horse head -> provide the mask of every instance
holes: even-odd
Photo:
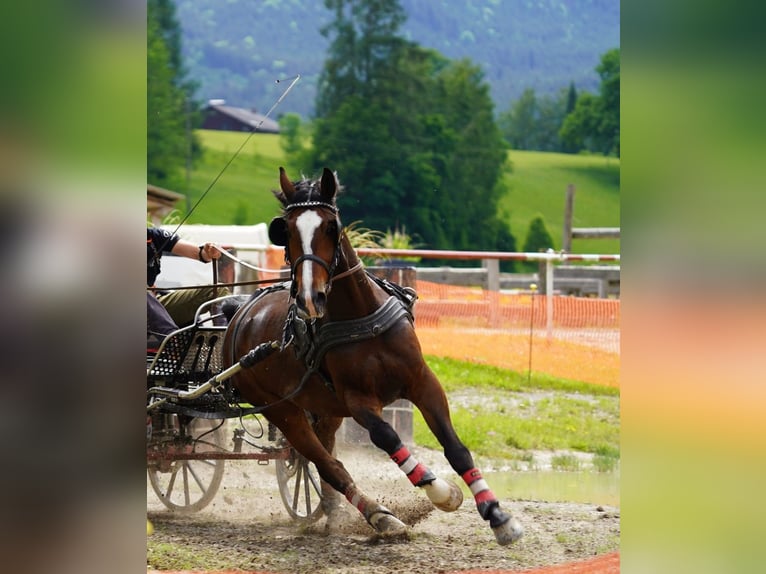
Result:
[[[303,180],[294,182],[289,179],[284,168],[280,167],[280,191],[273,192],[284,208],[282,215],[273,219],[269,226],[269,237],[273,244],[285,247],[285,260],[291,267],[291,293],[295,300],[298,314],[305,319],[321,318],[324,314],[333,276],[340,254],[341,225],[335,203],[335,196],[340,186],[335,174],[325,167],[319,180]]]

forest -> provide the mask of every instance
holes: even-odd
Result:
[[[286,164],[294,174],[314,174],[326,165],[343,174],[346,190],[337,200],[346,217],[378,232],[406,231],[420,243],[438,249],[518,250],[522,235],[508,226],[509,215],[499,208],[507,195],[508,149],[538,149],[533,145],[518,145],[509,129],[531,119],[540,124],[543,117],[534,106],[514,107],[497,122],[490,84],[483,67],[467,58],[454,59],[409,39],[403,28],[409,17],[398,0],[324,0],[334,18],[319,30],[328,45],[317,81],[314,117],[307,121],[291,110],[280,110],[281,139]],[[192,100],[197,85],[182,59],[183,38],[171,0],[149,1],[148,54],[148,83],[149,133],[148,180],[165,186],[177,181],[183,161],[187,172],[203,152],[193,133]],[[574,90],[572,82],[557,116],[562,120],[552,151],[587,152],[619,156],[619,49],[606,50],[594,70],[599,78],[598,95]],[[544,248],[552,244],[543,220],[534,220],[535,243],[524,248]]]
[[[403,37],[452,59],[469,59],[481,68],[490,87],[490,94],[497,110],[505,110],[529,88],[540,96],[553,95],[574,83],[578,91],[596,92],[600,81],[594,70],[603,52],[620,46],[620,4],[617,0],[403,0],[400,4],[406,17],[400,30]],[[264,111],[282,92],[276,80],[301,75],[301,86],[285,105],[285,110],[307,118],[313,115],[318,79],[330,43],[319,31],[334,19],[333,11],[314,0],[269,0],[254,2],[243,0],[174,0],[181,31],[183,61],[191,77],[198,85],[197,96],[202,101],[221,97],[232,105]]]

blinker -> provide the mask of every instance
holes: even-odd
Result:
[[[282,217],[274,217],[271,221],[268,228],[268,236],[273,245],[283,246],[283,247],[287,245],[287,225],[285,219]]]

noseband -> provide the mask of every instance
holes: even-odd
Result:
[[[328,291],[328,295],[331,287],[334,273],[340,258],[340,250],[341,230],[339,227],[337,239],[332,260],[329,264],[319,257],[313,254],[304,254],[299,257],[292,263],[287,246],[285,250],[285,259],[287,263],[291,265],[291,297],[294,298],[297,294],[297,271],[301,263],[305,261],[311,261],[318,264],[327,272],[329,278]],[[338,208],[329,203],[317,201],[307,201],[289,205],[283,210],[287,213],[297,208],[308,208],[317,207],[330,210],[337,218]]]

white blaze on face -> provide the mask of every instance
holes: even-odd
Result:
[[[306,211],[299,216],[296,221],[296,225],[302,245],[302,250],[304,254],[313,254],[311,245],[315,233],[322,221],[321,217],[314,211]],[[311,294],[311,289],[313,281],[313,268],[311,260],[306,260],[302,262],[301,276],[304,300],[309,307],[309,311],[314,312]]]

